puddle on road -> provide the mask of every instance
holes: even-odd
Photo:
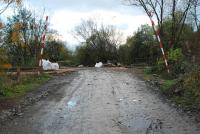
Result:
[[[122,131],[126,132],[128,130],[133,133],[136,134],[146,134],[147,130],[149,127],[151,123],[151,120],[146,119],[143,117],[134,117],[136,118],[127,119],[117,124],[120,126],[120,127]]]
[[[129,127],[129,128],[142,129],[147,129],[149,126],[151,122],[151,121],[141,117],[138,117],[134,118],[134,119],[127,122],[125,122],[125,125]]]
[[[72,108],[74,108],[77,104],[78,99],[76,98],[72,98],[71,100],[67,102],[67,107],[71,109]]]

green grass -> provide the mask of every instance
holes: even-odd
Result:
[[[3,94],[0,98],[11,98],[21,96],[27,93],[28,92],[29,92],[43,84],[53,78],[52,77],[52,76],[47,74],[43,74],[39,76],[35,75],[36,76],[28,76],[21,78],[21,82],[17,84],[14,82],[9,81],[9,83],[6,83],[3,90]]]
[[[178,105],[182,107],[185,107],[193,112],[198,113],[200,114],[200,69],[196,68],[198,69],[191,70],[191,72],[183,75],[181,75],[177,78],[173,77],[173,75],[166,72],[160,72],[160,73],[153,71],[152,72],[153,68],[149,67],[147,67],[143,69],[143,74],[142,76],[144,80],[154,80],[158,81],[160,85],[160,89],[163,94],[167,96],[174,102]],[[158,74],[158,78],[155,79],[154,75],[152,74],[156,73],[157,76]]]
[[[144,74],[143,76],[144,80],[151,80],[152,79],[152,75],[148,74]]]
[[[162,80],[160,88],[162,92],[167,93],[169,93],[171,89],[171,87],[175,85],[177,82],[176,80]]]

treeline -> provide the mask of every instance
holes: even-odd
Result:
[[[58,32],[53,29],[49,28],[50,23],[48,22],[48,30],[46,34],[46,39],[45,46],[44,55],[41,57],[42,35],[45,29],[45,11],[38,13],[25,7],[21,4],[20,4],[13,8],[14,12],[12,16],[8,17],[6,21],[1,19],[0,22],[0,96],[5,94],[10,91],[6,89],[12,89],[12,86],[17,85],[24,81],[25,77],[21,75],[21,68],[25,68],[31,69],[35,72],[39,65],[39,60],[40,58],[46,59],[52,62],[64,61],[68,59],[72,54],[66,46],[67,43],[59,40],[59,36]],[[0,11],[0,16],[10,4],[14,4],[15,0],[11,1],[0,1],[6,4]],[[7,75],[5,70],[11,69],[11,68],[16,70],[17,72],[16,76],[11,75]]]
[[[199,108],[200,102],[200,37],[200,18],[199,14],[200,6],[200,0],[169,0],[171,1],[163,0],[124,0],[125,3],[141,9],[149,16],[153,17],[157,24],[156,28],[162,39],[164,44],[164,50],[165,50],[169,65],[170,73],[168,74],[162,58],[161,52],[157,53],[158,55],[154,58],[152,66],[146,68],[144,73],[151,74],[157,74],[160,78],[156,81],[162,80],[159,85],[161,88],[162,92],[171,97],[173,101],[177,102],[180,106],[184,106],[185,110],[191,110],[199,114],[200,106]],[[141,50],[139,53],[143,53]],[[148,50],[150,53],[151,49]]]
[[[178,77],[179,74],[183,74],[190,70],[191,70],[192,65],[198,65],[200,61],[199,42],[199,26],[200,24],[198,10],[200,6],[199,0],[186,0],[182,1],[174,0],[170,1],[158,0],[124,0],[125,3],[143,9],[147,15],[154,15],[154,20],[159,24],[155,26],[158,33],[159,33],[164,45],[164,49],[169,62],[169,67],[173,76],[174,77]],[[116,29],[112,30],[113,26],[99,26],[94,21],[88,20],[90,21],[84,21],[75,29],[77,38],[78,36],[82,43],[82,46],[78,48],[76,54],[78,58],[80,64],[89,65],[94,65],[94,63],[100,61],[104,62],[111,61],[115,63],[119,62],[128,65],[139,63],[145,63],[156,67],[151,70],[161,72],[166,69],[163,61],[161,51],[160,52],[158,41],[154,35],[154,31],[152,30],[151,26],[145,25],[141,26],[132,36],[128,37],[126,43],[122,44],[118,43],[118,38],[116,38],[116,35],[120,36],[119,32],[116,32]]]
[[[76,50],[75,54],[78,63],[87,66],[93,66],[96,64],[94,63],[101,62],[105,63],[108,61],[115,63],[117,62],[117,47],[120,43],[120,38],[121,34],[114,26],[108,25],[102,25],[104,24],[99,25],[93,20],[83,20],[81,24],[75,28],[75,37],[83,42],[81,44]]]
[[[77,63],[80,64],[87,66],[94,66],[96,62],[101,62],[106,63],[110,62],[117,65],[117,63],[119,63],[125,65],[129,65],[139,63],[147,63],[151,65],[154,65],[157,61],[160,56],[160,53],[157,41],[154,37],[153,31],[151,26],[146,25],[142,25],[132,36],[128,37],[126,43],[122,45],[122,33],[115,28],[114,26],[102,24],[96,24],[98,23],[92,20],[84,20],[80,25],[75,28],[75,33],[76,37],[80,40],[82,40],[82,44],[76,49],[75,56],[77,60]]]
[[[38,65],[38,61],[40,57],[40,52],[42,45],[42,35],[45,29],[44,30],[45,24],[45,18],[44,14],[45,13],[36,15],[36,13],[22,6],[21,6],[14,10],[15,11],[14,15],[8,18],[6,22],[2,24],[0,32],[1,44],[0,43],[1,58],[5,60],[1,60],[1,65],[9,63],[10,65],[11,63],[13,67],[37,67]],[[58,38],[59,34],[54,30],[49,28],[46,34],[46,42],[44,54],[43,58],[48,59],[54,62],[65,60],[67,59],[69,53],[70,53],[66,46],[66,43],[59,40]]]

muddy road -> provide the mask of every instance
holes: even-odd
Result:
[[[153,93],[145,83],[132,74],[120,71],[116,72],[109,69],[87,69],[85,70],[81,70],[77,72],[72,76],[67,76],[63,79],[55,81],[56,82],[66,82],[56,90],[55,90],[53,94],[48,96],[44,99],[27,108],[21,116],[18,116],[11,120],[4,122],[0,127],[0,133],[3,134],[200,134],[200,131],[195,124],[192,123],[189,118],[180,114],[173,108],[159,98],[159,95]]]

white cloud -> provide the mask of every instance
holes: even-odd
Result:
[[[145,24],[151,24],[148,22],[150,22],[148,17],[144,15],[136,15],[136,16],[128,14],[123,14],[118,12],[103,10],[94,10],[90,12],[83,12],[64,10],[59,10],[61,11],[57,11],[52,15],[51,20],[51,27],[57,30],[62,35],[64,40],[68,42],[70,44],[78,44],[77,40],[74,38],[71,32],[73,31],[74,27],[80,23],[82,19],[87,19],[95,17],[96,20],[105,24],[112,25],[116,26],[124,35],[124,40],[128,35],[132,35],[134,31],[136,31],[140,25]]]
[[[126,37],[133,34],[142,24],[150,24],[149,18],[141,11],[136,8],[134,8],[130,6],[126,6],[121,3],[122,0],[86,0],[85,1],[79,0],[74,1],[68,0],[56,0],[58,1],[50,0],[37,1],[33,0],[25,0],[25,5],[30,9],[35,10],[39,12],[41,12],[44,7],[48,13],[50,17],[50,27],[58,31],[62,38],[61,39],[68,42],[68,44],[73,45],[71,46],[79,44],[77,40],[73,37],[72,32],[74,29],[74,27],[81,23],[81,20],[84,19],[84,20],[95,17],[95,19],[105,24],[113,25],[117,27],[123,33],[124,37],[123,38],[125,42]],[[12,10],[7,10],[5,14],[5,16],[9,16],[11,14]]]

